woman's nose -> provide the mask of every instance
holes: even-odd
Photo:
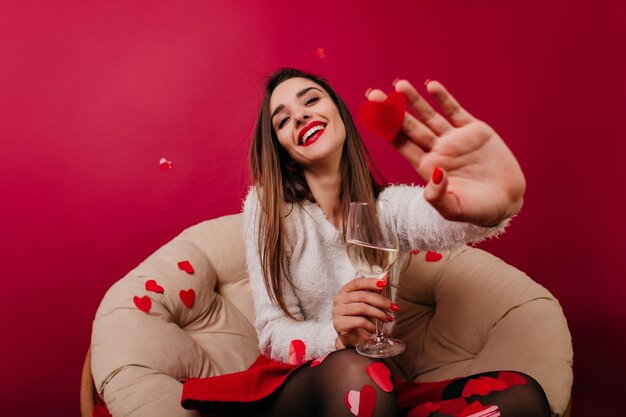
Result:
[[[303,112],[299,112],[299,113],[294,116],[294,117],[296,121],[296,126],[298,127],[306,123],[310,119],[310,115],[307,114]]]

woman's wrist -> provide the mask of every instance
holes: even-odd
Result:
[[[341,340],[339,336],[336,339],[335,345],[336,349],[344,349],[345,347],[345,346]]]

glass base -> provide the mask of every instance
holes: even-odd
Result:
[[[394,356],[402,353],[405,349],[405,344],[400,340],[393,338],[383,337],[374,335],[369,339],[356,346],[356,351],[361,355],[373,358],[384,358]]]

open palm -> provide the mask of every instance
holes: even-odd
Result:
[[[396,92],[403,93],[415,115],[406,112],[400,132],[391,143],[411,164],[422,178],[428,182],[424,193],[425,197],[440,213],[444,218],[487,226],[495,225],[517,213],[521,209],[525,183],[524,175],[515,157],[497,133],[487,124],[475,118],[460,105],[441,83],[432,81],[427,84],[427,91],[433,96],[446,117],[434,110],[407,80],[400,80],[395,83]],[[368,100],[384,101],[386,96],[381,90],[372,90],[367,93]]]

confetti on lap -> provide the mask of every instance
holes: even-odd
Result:
[[[310,367],[313,368],[319,366],[330,353],[328,353],[316,359],[311,363]]]
[[[358,417],[371,417],[374,412],[376,401],[376,391],[372,386],[365,384],[359,391],[349,390],[345,395],[344,399],[346,407],[350,410],[351,413]]]
[[[366,367],[366,372],[370,377],[383,391],[388,392],[393,392],[393,384],[391,380],[391,373],[387,366],[380,362],[375,362]]]
[[[303,341],[298,339],[295,339],[290,342],[289,353],[289,363],[292,365],[299,365],[305,361],[306,353],[306,346]]]

